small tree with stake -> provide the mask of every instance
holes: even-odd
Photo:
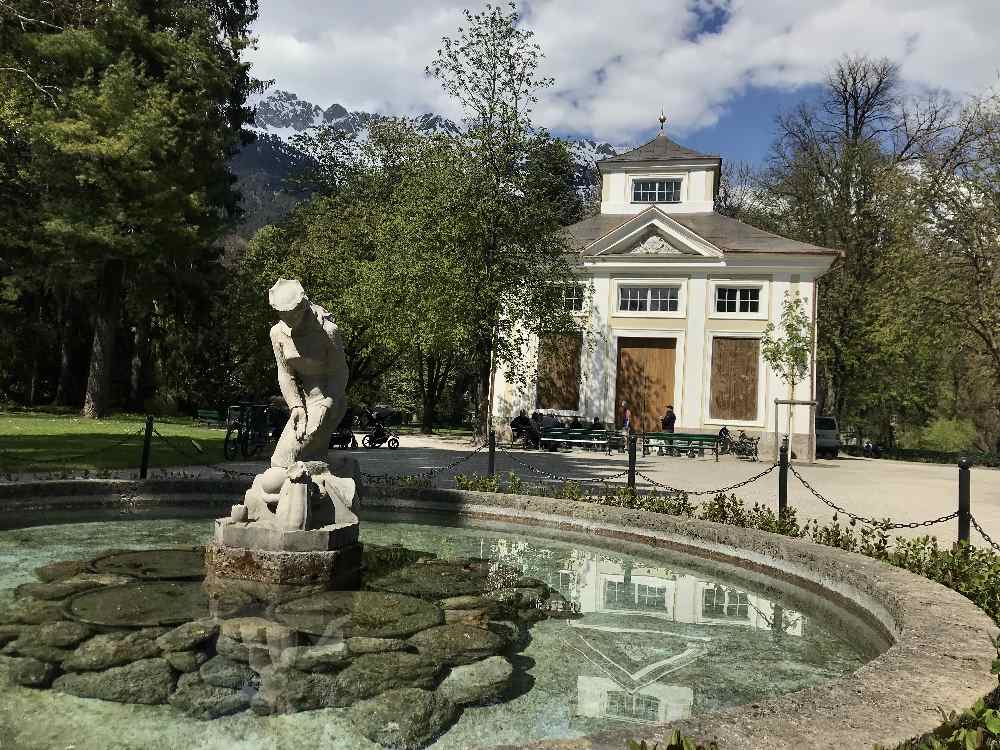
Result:
[[[767,364],[789,388],[789,400],[794,400],[794,390],[796,385],[808,376],[814,338],[814,327],[806,311],[803,299],[797,293],[786,294],[783,302],[779,328],[772,322],[767,325],[762,335],[761,344],[762,357]],[[789,404],[786,433],[790,437],[792,429],[793,405]]]

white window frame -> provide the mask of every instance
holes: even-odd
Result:
[[[767,427],[766,400],[768,369],[760,352],[758,358],[757,407],[757,419],[752,421],[726,420],[712,417],[710,413],[712,385],[711,364],[715,338],[747,338],[760,340],[763,332],[757,332],[714,330],[706,333],[706,342],[703,363],[703,370],[705,374],[702,398],[703,425],[710,426],[720,426],[725,425],[731,428],[744,428],[763,429]]]
[[[760,279],[709,279],[707,300],[707,318],[714,319],[769,320],[770,296],[769,291],[771,284],[770,280]],[[759,290],[758,312],[716,312],[716,305],[717,293],[719,288],[751,289],[755,288]]]
[[[567,284],[562,287],[562,299],[564,310],[572,314],[576,314],[584,312],[584,304],[587,298],[586,291],[584,284]],[[566,303],[571,299],[580,301],[580,305],[579,309],[566,307]],[[576,293],[571,296],[569,293],[571,290]]]
[[[688,182],[688,173],[661,174],[638,174],[630,175],[626,184],[627,188],[626,203],[635,206],[650,206],[655,205],[676,206],[687,202]],[[635,185],[637,181],[641,182],[648,181],[680,181],[679,200],[674,202],[634,201]]]
[[[677,204],[682,202],[683,179],[679,177],[637,177],[632,179],[631,184],[631,202],[638,204]],[[675,192],[676,200],[648,200],[636,199],[635,194],[639,183],[676,183],[677,187]],[[658,189],[654,192],[659,193]]]
[[[628,279],[615,279],[612,285],[612,303],[611,316],[626,317],[661,318],[686,318],[686,295],[687,279],[653,279],[631,278]],[[619,310],[621,287],[640,287],[653,288],[672,287],[677,288],[677,311],[646,311]]]

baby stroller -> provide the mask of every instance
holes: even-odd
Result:
[[[390,449],[395,449],[399,447],[399,439],[398,434],[386,427],[370,409],[365,408],[365,413],[369,421],[369,433],[364,436],[362,443],[365,448],[375,448],[387,443]]]
[[[357,448],[358,444],[352,428],[355,419],[352,410],[348,409],[341,421],[337,429],[331,435],[329,445],[329,449],[338,448]]]

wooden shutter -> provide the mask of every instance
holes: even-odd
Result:
[[[713,341],[711,371],[711,396],[709,413],[712,419],[751,422],[757,420],[758,399],[759,339],[714,337]]]
[[[540,338],[538,358],[537,408],[574,411],[578,409],[579,400],[580,366],[582,346],[582,334],[550,334]]]

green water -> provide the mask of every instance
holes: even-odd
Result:
[[[582,614],[575,619],[535,623],[530,644],[512,659],[520,674],[511,699],[496,706],[467,708],[458,721],[431,747],[456,750],[582,736],[601,729],[635,726],[638,735],[645,723],[672,720],[789,692],[850,673],[861,666],[871,649],[828,629],[828,617],[798,610],[781,594],[669,556],[637,557],[613,550],[500,531],[364,521],[361,541],[378,544],[398,543],[445,557],[483,557],[501,561],[558,589]],[[248,712],[204,723],[187,718],[168,706],[125,705],[9,686],[4,678],[0,687],[0,748],[61,748],[105,750],[128,748],[377,748],[353,732],[342,708],[280,716],[260,717]],[[92,557],[105,548],[150,548],[204,543],[211,535],[211,520],[121,520],[37,527],[0,532],[0,609],[16,585],[34,580],[33,569],[54,561]],[[0,679],[10,661],[0,657]]]

